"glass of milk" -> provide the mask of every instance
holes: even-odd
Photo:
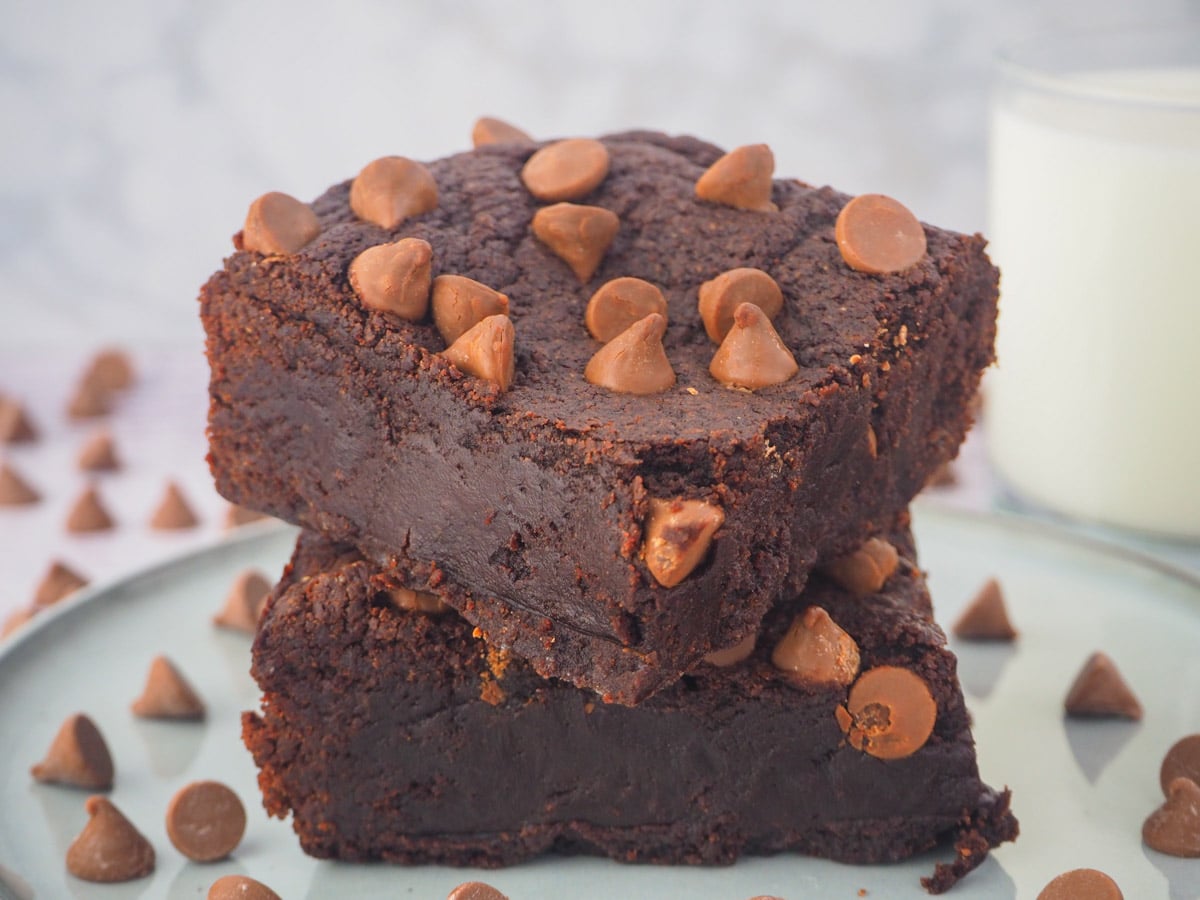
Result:
[[[1014,48],[1001,57],[990,119],[989,252],[1002,271],[997,368],[988,375],[985,425],[991,458],[1002,478],[1024,498],[1071,517],[1186,540],[1200,540],[1200,26],[1046,38]]]

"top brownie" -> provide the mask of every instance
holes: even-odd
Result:
[[[991,362],[998,279],[980,239],[920,225],[928,250],[900,273],[871,274],[850,268],[835,238],[835,221],[850,197],[789,179],[769,184],[770,203],[751,210],[697,197],[697,182],[723,151],[694,139],[634,131],[601,138],[609,163],[601,181],[572,203],[615,213],[616,232],[593,274],[569,264],[531,227],[536,213],[552,204],[533,196],[521,175],[537,144],[493,144],[428,164],[437,204],[386,229],[351,209],[352,181],[336,185],[312,203],[313,228],[295,253],[264,253],[249,218],[236,252],[201,290],[211,367],[210,460],[219,490],[229,499],[355,544],[370,557],[462,586],[463,612],[491,641],[528,659],[541,675],[565,678],[619,702],[639,702],[710,653],[751,635],[782,589],[798,590],[817,561],[839,558],[894,522],[931,474],[958,451],[981,370]],[[514,358],[510,376],[493,374],[506,337],[496,330],[451,362],[440,328],[425,317],[409,320],[366,305],[363,275],[351,278],[351,265],[363,251],[406,238],[427,241],[429,275],[462,275],[506,295]],[[784,299],[771,324],[796,364],[790,378],[751,390],[721,382],[709,370],[717,347],[699,313],[698,289],[723,273],[748,266],[769,274]],[[584,325],[589,298],[610,280],[642,278],[660,289],[667,309],[662,345],[675,382],[648,395],[614,390],[584,372],[601,346]],[[618,361],[607,368],[628,379],[655,377]],[[656,341],[654,333],[633,345],[635,354]]]

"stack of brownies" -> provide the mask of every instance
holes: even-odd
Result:
[[[262,711],[246,715],[244,737],[258,765],[267,810],[292,819],[304,850],[321,858],[502,866],[545,852],[594,853],[628,861],[725,864],[741,854],[795,851],[851,862],[893,861],[948,841],[959,851],[927,884],[943,890],[1016,832],[1007,797],[980,782],[964,700],[907,531],[907,506],[929,477],[958,451],[981,372],[991,362],[998,280],[980,239],[923,226],[896,201],[773,179],[774,158],[763,144],[725,152],[698,140],[641,132],[541,143],[496,120],[479,121],[474,150],[427,164],[385,156],[307,205],[278,192],[255,200],[230,257],[200,294],[211,369],[210,460],[219,491],[232,501],[300,525],[305,531],[260,623],[251,669],[263,692]]]

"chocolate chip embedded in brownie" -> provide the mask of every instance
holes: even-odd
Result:
[[[529,659],[542,675],[563,677],[621,702],[636,702],[673,681],[705,654],[747,637],[783,590],[799,590],[816,560],[843,555],[892,523],[936,468],[957,451],[981,370],[992,360],[997,275],[984,254],[984,240],[917,225],[927,250],[905,271],[877,274],[850,267],[834,229],[848,196],[792,180],[762,181],[765,148],[728,155],[697,140],[634,131],[572,146],[557,162],[580,172],[528,166],[538,146],[499,142],[431,163],[388,163],[397,173],[337,184],[311,205],[319,231],[293,252],[256,253],[246,238],[200,293],[211,367],[210,458],[219,491],[231,500],[355,544],[379,561],[437,563],[416,575],[469,585],[476,602],[460,611],[495,643]],[[355,290],[354,264],[364,252],[409,238],[429,244],[429,277],[460,276],[502,295],[467,332],[446,337],[420,302],[398,314],[380,311]],[[666,301],[603,345],[588,332],[588,303],[609,282],[629,277],[650,283]],[[647,545],[648,526],[661,503],[702,503],[722,516],[698,554],[689,530],[671,529],[666,544]],[[758,269],[783,295],[778,310],[759,292],[704,319],[700,291],[727,272]],[[878,238],[855,219],[848,226],[852,260],[880,269]],[[677,582],[664,585],[650,562],[654,547],[691,562]],[[269,233],[310,235],[312,220],[300,221],[268,221]],[[398,255],[393,278],[424,285],[424,275]],[[726,315],[734,326],[718,347],[708,330]],[[758,360],[753,347],[770,347],[770,360]]]

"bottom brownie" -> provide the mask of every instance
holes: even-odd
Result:
[[[545,852],[598,854],[629,862],[730,863],[740,855],[795,851],[852,863],[891,862],[954,840],[958,857],[925,882],[932,891],[942,891],[983,860],[991,846],[1017,835],[1007,792],[993,791],[979,780],[967,713],[944,636],[932,621],[929,597],[906,534],[894,538],[902,563],[879,594],[858,598],[816,575],[802,595],[780,604],[766,620],[752,654],[738,662],[704,665],[637,707],[604,704],[591,693],[535,675],[528,663],[487,646],[461,617],[438,608],[435,598],[405,591],[353,551],[305,533],[268,606],[254,646],[252,672],[264,693],[261,712],[244,714],[244,737],[258,765],[266,809],[281,818],[291,812],[304,851],[325,858],[484,866],[505,866]],[[858,644],[860,680],[873,669],[896,666],[920,677],[937,707],[931,733],[906,756],[880,759],[854,730],[872,716],[888,726],[886,707],[867,707],[851,728],[852,686],[812,684],[774,667],[771,652],[796,617],[810,606],[819,606]]]

